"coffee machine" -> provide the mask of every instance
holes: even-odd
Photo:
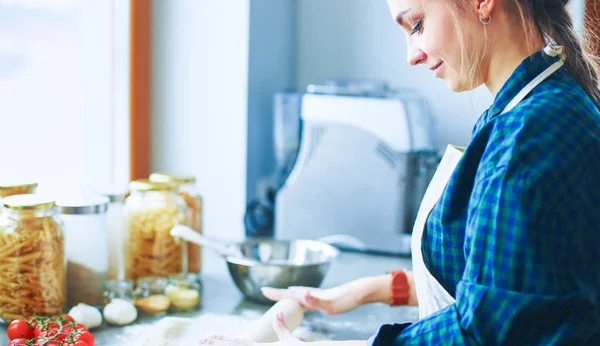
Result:
[[[283,146],[285,141],[276,130],[280,151],[279,177],[271,205],[267,208],[263,205],[263,212],[272,213],[273,236],[278,239],[314,239],[328,242],[342,249],[397,255],[409,255],[412,229],[421,200],[437,166],[439,156],[436,145],[433,123],[424,99],[412,89],[392,89],[385,81],[343,80],[329,80],[321,85],[310,85],[305,93],[280,95],[288,104],[287,112],[297,112],[299,123],[294,123],[294,114],[285,114],[287,121],[291,121],[292,131],[286,134],[294,142],[294,131],[298,131],[297,151]],[[282,131],[282,123],[276,121]]]

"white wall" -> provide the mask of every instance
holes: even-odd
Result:
[[[250,17],[249,73],[248,92],[248,128],[247,199],[251,200],[257,197],[256,185],[260,179],[271,174],[274,170],[273,149],[273,94],[287,88],[295,88],[295,37],[296,11],[295,0],[251,0]]]
[[[194,174],[198,179],[197,187],[205,198],[204,225],[208,235],[237,240],[243,237],[242,217],[246,202],[246,164],[247,134],[249,18],[249,0],[196,1],[192,0],[153,0],[153,34],[152,149],[151,166],[153,170],[169,170]]]
[[[311,83],[319,83],[329,77],[359,77],[384,79],[393,85],[417,88],[430,102],[431,110],[436,120],[439,148],[443,148],[449,143],[463,145],[467,144],[471,136],[472,128],[477,118],[494,100],[484,86],[472,92],[454,93],[450,91],[442,80],[435,79],[425,66],[413,67],[406,62],[407,53],[404,35],[391,18],[386,2],[382,0],[302,0],[298,3],[297,44],[297,86],[302,89]],[[583,0],[577,0],[571,4],[576,24],[580,29],[583,19]]]

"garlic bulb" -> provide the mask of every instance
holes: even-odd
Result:
[[[102,316],[101,312],[97,309],[89,305],[83,303],[79,303],[78,305],[73,307],[68,313],[76,322],[85,325],[89,329],[96,328],[102,324]]]
[[[120,326],[127,325],[132,323],[136,320],[137,316],[137,310],[134,305],[130,302],[126,300],[120,299],[113,299],[110,303],[105,306],[103,311],[104,317],[107,322],[111,324]]]

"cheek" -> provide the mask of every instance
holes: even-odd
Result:
[[[456,32],[456,28],[452,19],[448,14],[438,16],[431,16],[428,21],[422,36],[423,51],[434,59],[442,59],[453,67],[460,66],[460,58],[461,54],[460,49],[460,44]]]

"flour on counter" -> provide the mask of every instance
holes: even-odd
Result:
[[[166,317],[154,324],[131,325],[123,328],[123,333],[116,342],[120,345],[145,346],[182,346],[197,345],[200,339],[215,334],[221,334],[233,337],[244,338],[245,335],[256,320],[255,316],[252,318],[240,316],[209,314],[205,314],[194,318]],[[314,332],[307,326],[302,325],[293,332],[293,335],[304,341],[330,340],[331,336],[324,333]]]

